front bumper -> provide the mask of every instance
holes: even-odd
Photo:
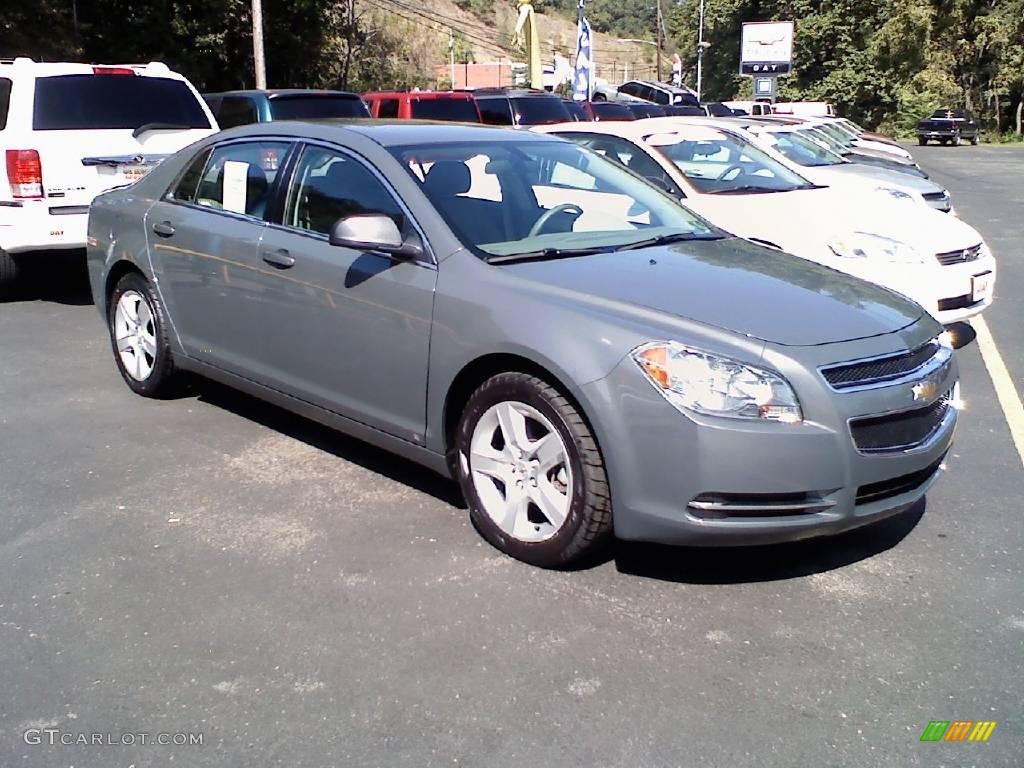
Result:
[[[859,453],[851,435],[849,419],[914,407],[909,384],[852,392],[832,392],[814,364],[796,366],[783,355],[766,356],[769,362],[788,377],[801,399],[805,420],[799,424],[759,423],[685,415],[674,408],[647,381],[630,358],[623,361],[608,377],[585,386],[586,398],[595,412],[607,415],[594,421],[609,472],[616,535],[622,539],[677,544],[714,545],[767,544],[835,534],[898,514],[916,504],[936,480],[952,442],[957,413],[953,406],[927,441],[912,449],[882,454]],[[873,354],[872,346],[882,355],[880,339],[812,349],[823,363]],[[956,387],[957,369],[953,359],[936,375],[935,386],[944,393]]]
[[[883,285],[906,296],[922,306],[944,326],[959,322],[979,314],[992,305],[997,274],[996,260],[991,255],[971,261],[947,265],[931,261],[910,265],[887,264],[882,271],[877,265],[856,263],[852,259],[836,266],[863,279]]]
[[[88,206],[57,205],[51,200],[27,200],[14,202],[0,201],[0,249],[11,253],[55,249],[85,248],[88,214]]]

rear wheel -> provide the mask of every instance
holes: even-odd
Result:
[[[611,538],[612,516],[608,484],[602,456],[593,434],[577,409],[561,392],[539,378],[523,373],[502,373],[489,379],[474,392],[463,412],[456,434],[457,474],[476,529],[496,548],[518,559],[542,567],[563,567],[594,553]]]
[[[920,146],[926,146],[928,142],[927,138],[923,137],[918,137],[918,141]]]
[[[169,346],[164,309],[151,284],[140,273],[132,272],[121,278],[112,292],[108,306],[108,323],[114,357],[123,379],[136,394],[157,398],[171,394],[175,377],[174,365]]]
[[[18,276],[18,264],[14,256],[0,249],[0,296],[5,296],[13,292],[13,289]]]

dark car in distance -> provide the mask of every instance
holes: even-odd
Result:
[[[542,90],[507,88],[484,88],[471,91],[480,113],[482,124],[517,127],[524,126],[570,122],[574,120],[560,96]]]
[[[969,140],[972,145],[978,145],[980,138],[980,127],[970,110],[945,108],[937,110],[929,117],[918,122],[917,129],[917,134],[919,145],[924,146],[930,141],[936,141],[943,145],[951,144],[958,147],[964,140]]]
[[[276,89],[272,90],[244,90],[216,93],[202,94],[222,130],[242,125],[280,120],[301,120],[335,118],[369,118],[370,114],[359,94],[341,91],[297,89]]]

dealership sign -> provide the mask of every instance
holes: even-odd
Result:
[[[793,22],[753,22],[743,24],[742,37],[740,73],[746,75],[773,77],[787,74],[791,71],[794,27]]]

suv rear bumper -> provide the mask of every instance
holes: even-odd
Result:
[[[63,205],[53,200],[27,200],[12,202],[0,202],[0,249],[10,253],[19,253],[39,250],[83,248],[86,244],[88,213],[88,206],[78,205]]]

